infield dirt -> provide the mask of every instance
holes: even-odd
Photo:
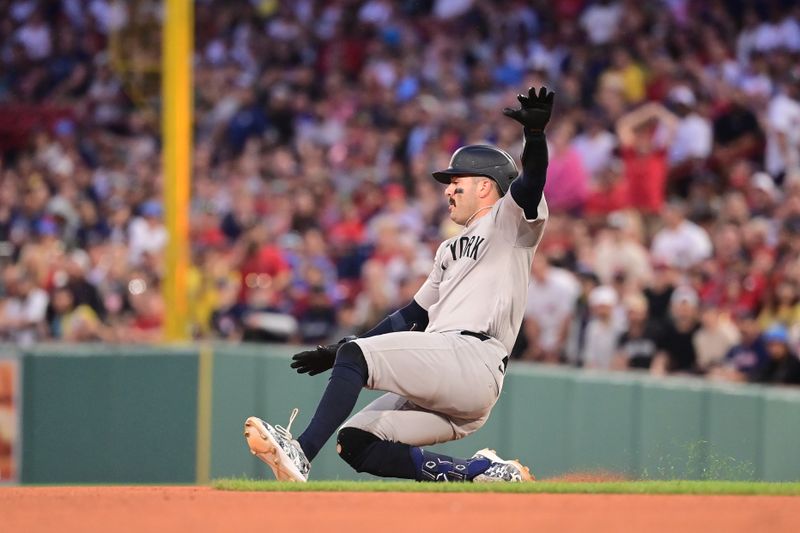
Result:
[[[191,531],[195,533],[230,532],[333,532],[378,531],[383,532],[502,531],[512,526],[514,531],[590,531],[594,533],[630,531],[667,532],[699,532],[718,531],[751,533],[755,531],[784,532],[795,531],[800,520],[800,498],[787,496],[599,495],[550,494],[388,493],[324,493],[226,492],[203,487],[0,487],[0,522],[2,531],[25,533],[52,532],[66,533],[155,532]]]

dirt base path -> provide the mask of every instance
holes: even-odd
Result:
[[[35,533],[166,532],[189,531],[196,533],[228,532],[243,533],[296,531],[353,533],[357,531],[412,532],[473,531],[589,531],[593,533],[628,531],[671,532],[783,532],[796,531],[800,520],[800,498],[778,496],[591,495],[519,494],[367,493],[269,493],[223,492],[201,487],[0,487],[0,529],[4,532]]]

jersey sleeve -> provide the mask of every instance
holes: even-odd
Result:
[[[494,221],[501,235],[516,247],[524,247],[528,248],[537,246],[541,240],[549,213],[546,201],[543,194],[537,208],[537,217],[533,219],[527,219],[523,208],[515,202],[511,194],[505,194],[497,203],[493,213]]]
[[[439,285],[443,277],[442,260],[442,256],[446,241],[444,241],[438,248],[435,256],[433,269],[426,280],[414,296],[414,300],[424,309],[428,311],[432,305],[438,301],[439,297]]]

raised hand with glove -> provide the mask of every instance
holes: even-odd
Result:
[[[523,125],[525,129],[525,133],[542,133],[550,119],[552,111],[554,96],[554,92],[547,92],[546,87],[541,87],[537,95],[535,87],[529,87],[528,97],[520,93],[517,97],[521,105],[520,109],[506,108],[503,111],[504,114]]]
[[[522,170],[521,176],[513,181],[510,188],[511,195],[517,204],[524,209],[526,218],[530,220],[538,218],[545,184],[548,162],[548,149],[544,134],[544,130],[550,119],[554,101],[554,92],[548,92],[544,86],[539,89],[538,94],[535,87],[530,87],[527,96],[520,94],[516,97],[520,103],[520,109],[504,108],[503,113],[523,126],[525,142],[523,152],[521,156]]]

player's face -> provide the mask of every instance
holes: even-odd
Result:
[[[476,188],[479,180],[472,177],[464,176],[451,177],[451,182],[446,188],[444,193],[448,200],[449,206],[449,217],[456,223],[463,226],[467,221],[475,212],[478,208],[478,197]]]

